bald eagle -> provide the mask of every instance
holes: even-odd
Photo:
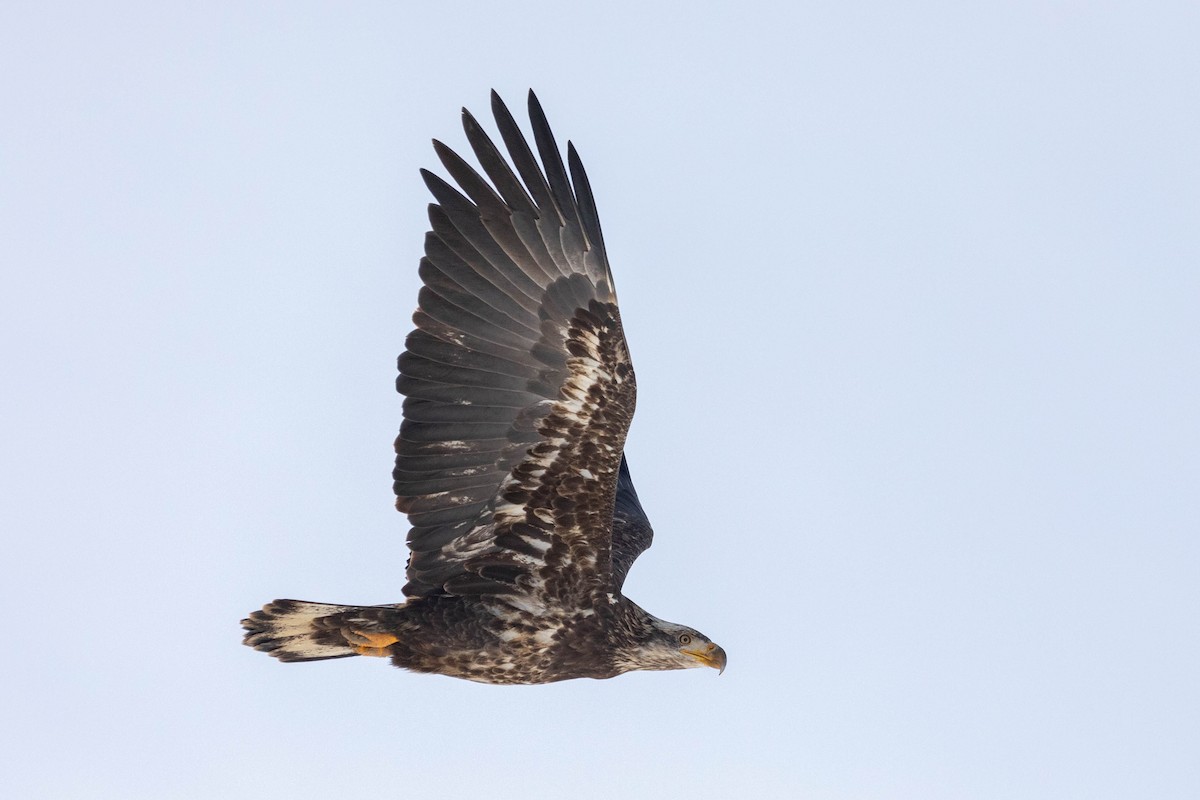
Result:
[[[278,599],[243,620],[245,644],[283,661],[309,661],[356,656],[386,657],[397,667],[497,684],[538,684],[574,678],[607,678],[630,671],[712,667],[723,671],[727,654],[698,630],[654,617],[621,593],[632,562],[651,544],[652,530],[637,497],[623,449],[635,405],[635,380],[591,188],[574,146],[568,143],[566,166],[539,102],[531,90],[527,101],[538,160],[507,107],[493,91],[492,108],[508,160],[466,108],[462,111],[466,136],[487,179],[443,143],[434,140],[434,149],[458,189],[426,170],[421,173],[434,198],[419,273],[423,282],[412,330],[398,364],[397,390],[405,396],[394,474],[396,505],[411,521],[405,603],[364,607]]]

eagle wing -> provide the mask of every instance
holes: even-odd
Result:
[[[619,590],[622,586],[629,569],[638,556],[652,545],[653,530],[636,493],[626,459],[622,456],[613,517],[612,552],[613,583]]]
[[[512,167],[466,109],[462,110],[466,136],[490,184],[448,147],[435,140],[435,151],[462,192],[425,170],[422,174],[437,202],[428,209],[432,226],[419,269],[423,282],[415,323],[399,361],[398,391],[406,395],[394,474],[398,508],[410,516],[407,596],[484,594],[510,597],[518,606],[530,602],[567,604],[597,591],[612,591],[615,570],[622,578],[628,563],[614,569],[612,531],[624,441],[635,407],[635,383],[591,189],[574,147],[568,143],[569,176],[539,102],[530,91],[529,110],[540,166],[508,109],[493,91],[492,109]]]

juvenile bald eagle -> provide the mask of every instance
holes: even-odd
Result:
[[[359,655],[387,657],[397,667],[490,683],[529,684],[584,677],[607,678],[632,670],[662,670],[706,666],[724,670],[726,653],[697,630],[656,618],[621,594],[632,561],[651,544],[652,530],[637,497],[622,450],[635,406],[635,382],[592,192],[574,146],[569,143],[566,169],[539,102],[530,91],[529,110],[539,163],[506,106],[493,91],[492,108],[510,163],[465,108],[462,116],[467,138],[489,182],[436,139],[434,149],[459,190],[426,170],[421,173],[435,200],[419,273],[424,283],[399,368],[398,391],[407,396],[396,450],[395,503],[412,524],[404,604],[357,607],[278,599],[243,620],[244,643],[284,661],[308,661]]]

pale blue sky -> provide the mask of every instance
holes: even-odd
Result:
[[[745,797],[831,800],[1200,797],[1200,134],[1200,6],[1186,3],[592,3],[436,3],[7,3],[0,7],[0,354],[5,370],[0,512],[9,643],[0,722],[6,793],[19,798],[542,798]],[[431,136],[461,149],[460,106],[485,116],[492,86],[518,107],[528,86],[537,89],[559,138],[578,143],[596,192],[639,379],[639,409],[627,451],[657,542],[632,570],[626,591],[654,614],[698,627],[729,650],[729,668],[509,689],[403,673],[376,659],[283,665],[239,645],[238,619],[272,597],[370,603],[400,600],[406,524],[390,505],[391,442],[401,417],[393,369],[416,299],[427,195],[416,169],[434,164]]]

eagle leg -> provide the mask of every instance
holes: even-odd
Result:
[[[341,630],[344,637],[358,655],[366,656],[387,657],[391,655],[388,648],[398,641],[398,637],[390,633],[368,632],[345,628]]]

